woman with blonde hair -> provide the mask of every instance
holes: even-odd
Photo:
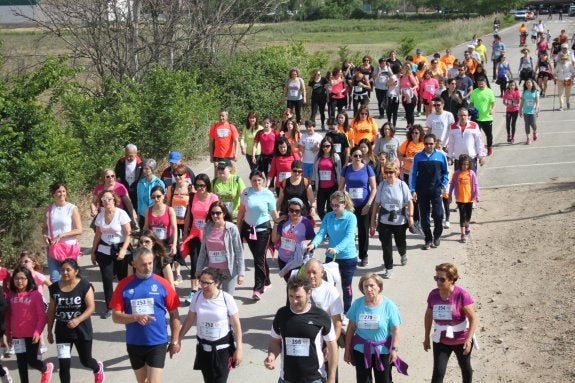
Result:
[[[335,191],[330,198],[330,203],[332,211],[326,214],[323,219],[320,229],[310,244],[308,245],[307,250],[311,251],[319,246],[327,235],[329,238],[328,247],[326,251],[326,263],[334,261],[339,265],[339,270],[342,282],[344,310],[346,313],[351,305],[352,297],[352,281],[354,273],[357,267],[357,254],[355,244],[355,232],[357,225],[357,219],[354,213],[354,207],[353,202],[349,194],[345,191]]]

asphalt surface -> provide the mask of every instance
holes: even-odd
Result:
[[[575,177],[575,155],[573,151],[575,135],[574,125],[575,117],[574,109],[567,111],[553,111],[553,97],[547,96],[542,101],[542,111],[538,120],[540,139],[531,146],[523,145],[523,121],[519,119],[515,145],[506,144],[504,115],[506,110],[498,97],[494,125],[494,154],[479,171],[480,185],[482,189],[549,182],[558,179]],[[393,278],[384,282],[384,295],[398,304],[402,317],[400,355],[409,365],[409,378],[394,373],[394,382],[418,382],[430,380],[432,368],[432,354],[423,352],[423,319],[428,292],[436,286],[433,278],[435,265],[444,262],[453,262],[460,268],[461,284],[465,289],[480,282],[480,276],[466,275],[466,261],[468,255],[465,245],[458,243],[457,213],[452,212],[452,228],[444,231],[440,248],[421,251],[422,238],[408,233],[408,264],[400,267],[398,254],[394,254],[395,264]],[[270,327],[276,310],[285,302],[285,282],[279,278],[276,260],[270,260],[272,287],[257,304],[251,298],[253,279],[253,258],[245,245],[247,270],[245,283],[237,289],[237,298],[244,335],[244,355],[242,364],[230,373],[229,382],[274,382],[278,380],[280,364],[278,360],[275,370],[269,371],[264,366]],[[109,319],[100,319],[99,315],[104,309],[102,288],[98,268],[90,264],[89,251],[92,235],[87,227],[83,236],[83,256],[80,260],[84,277],[93,282],[96,290],[97,311],[92,318],[94,330],[93,356],[104,362],[107,382],[135,382],[126,352],[124,340],[124,326],[115,324]],[[195,352],[195,329],[191,330],[183,343],[181,352],[172,359],[167,358],[163,381],[201,381],[201,373],[192,369]],[[368,267],[357,269],[354,281],[354,298],[361,296],[356,284],[362,274],[369,271],[380,273],[384,270],[380,242],[374,236],[370,241]],[[508,48],[512,69],[515,74],[519,57],[517,25],[499,32]],[[72,382],[93,382],[92,372],[82,368],[76,353],[72,351]],[[555,37],[561,29],[565,27],[570,37],[574,31],[575,18],[565,17],[563,22],[558,21],[546,22]],[[343,352],[340,352],[339,381],[344,382],[354,381],[354,368],[343,362]],[[190,164],[195,173],[204,172],[211,176],[214,172],[205,158]],[[54,345],[50,345],[45,357],[56,365],[53,381],[58,381],[56,351]],[[15,360],[13,356],[1,362],[11,370],[15,382],[19,382]],[[237,171],[247,183],[248,168],[244,158],[240,158]],[[182,301],[191,288],[188,278],[177,289]],[[474,363],[476,381],[482,382],[482,373],[488,366]],[[461,57],[467,43],[453,48],[456,57]],[[183,304],[179,311],[183,321],[188,309]],[[31,381],[39,380],[39,372],[30,371]],[[474,220],[481,221],[481,209],[475,209]],[[488,47],[491,42],[491,35],[482,37]],[[401,114],[398,122],[399,128],[406,126]],[[448,369],[458,372],[454,359]],[[376,105],[372,102],[372,114],[377,114]],[[418,117],[415,123],[424,123],[424,117]],[[322,250],[315,253],[322,260]],[[487,68],[489,74],[492,67],[489,62]],[[558,99],[554,105],[558,109]]]

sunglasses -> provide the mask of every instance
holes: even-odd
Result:
[[[361,158],[364,156],[361,154],[353,154],[352,157],[357,158]]]
[[[368,113],[360,113],[360,115],[364,116],[368,116],[370,114]]]
[[[444,283],[446,280],[446,278],[434,276],[434,280],[437,282]]]
[[[150,196],[153,198],[151,199],[159,199],[163,198],[163,195],[161,194],[158,194]]]
[[[195,184],[195,187],[198,188],[205,188],[208,186],[205,184]]]
[[[293,169],[292,172],[293,173],[299,174],[303,173],[303,170],[297,169]]]
[[[424,145],[427,146],[432,146],[436,144],[434,142],[428,143],[430,142],[425,142]]]
[[[103,202],[113,201],[112,200],[114,199],[111,197],[103,197],[99,199]]]
[[[114,179],[115,177],[115,175],[106,175],[105,178],[108,179]]]
[[[289,207],[288,212],[294,214],[299,214],[301,213],[301,209],[294,209],[290,208]]]
[[[210,214],[213,216],[219,216],[223,214],[223,212],[221,211],[212,211]]]
[[[177,177],[181,177],[185,175],[185,173],[181,173],[180,175],[180,173],[176,173],[175,176]]]
[[[443,105],[440,103],[436,103],[432,104],[435,108],[436,107]]]
[[[384,171],[384,174],[396,174],[396,172],[394,171]]]
[[[322,148],[329,148],[332,146],[330,145],[322,145]]]

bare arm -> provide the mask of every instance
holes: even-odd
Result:
[[[268,346],[268,354],[265,360],[264,359],[264,364],[268,369],[273,370],[275,367],[275,361],[281,352],[281,339],[271,338],[269,343]]]
[[[463,309],[466,316],[469,322],[469,328],[467,337],[464,344],[464,355],[468,355],[471,350],[473,337],[477,329],[477,317],[473,305],[466,305]]]
[[[177,222],[177,218],[175,212],[175,210],[171,207],[165,206],[168,210],[169,214],[169,220],[171,228],[172,234],[171,256],[172,255],[176,255],[177,251],[178,237]]]
[[[196,319],[196,313],[189,311],[181,327],[179,334],[179,340],[180,344],[181,342],[189,330],[190,330],[194,323]]]
[[[431,347],[430,338],[432,323],[432,310],[429,308],[427,308],[424,318],[424,337],[423,346],[425,351],[428,351]]]
[[[236,350],[233,355],[233,366],[235,367],[239,366],[242,360],[243,356],[243,338],[241,325],[239,317],[239,314],[235,314],[230,317],[231,324],[233,329],[235,338],[236,346]]]
[[[336,340],[327,342],[327,346],[328,354],[327,356],[329,369],[327,379],[327,383],[335,383],[336,379],[336,375],[338,362],[339,359],[338,348]]]

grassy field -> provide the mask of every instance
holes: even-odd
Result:
[[[260,24],[254,29],[259,32],[247,38],[245,45],[246,49],[252,49],[263,46],[302,43],[307,50],[312,53],[320,51],[326,53],[333,63],[341,62],[340,52],[345,52],[348,57],[369,54],[376,58],[387,55],[390,50],[398,48],[401,40],[407,37],[412,37],[415,43],[413,50],[417,47],[422,47],[427,55],[470,39],[474,33],[481,35],[491,32],[493,16],[470,19],[442,20],[436,19],[406,20],[393,18],[374,20],[322,20],[307,22],[287,22],[271,24]],[[50,55],[58,55],[68,53],[64,43],[55,36],[45,34],[35,28],[0,28],[0,38],[4,43],[2,48],[5,64],[2,71],[4,75],[22,73]]]

